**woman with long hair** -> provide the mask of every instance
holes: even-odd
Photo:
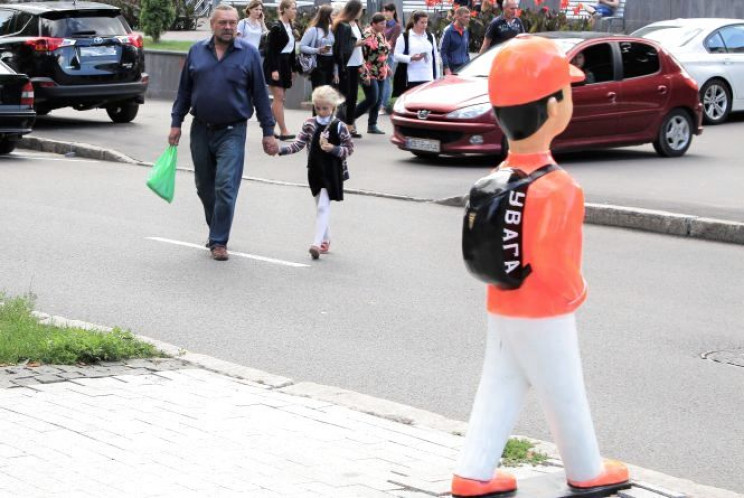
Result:
[[[388,3],[383,6],[383,14],[386,18],[385,31],[385,38],[390,48],[390,54],[394,53],[396,42],[402,30],[401,24],[398,19],[396,6],[395,3]],[[385,80],[381,101],[380,113],[389,112],[388,108],[392,91],[392,76],[395,71],[396,63],[394,57],[389,57],[388,62],[389,69],[388,76]]]
[[[333,48],[335,38],[331,28],[331,15],[334,8],[330,5],[326,4],[320,6],[316,14],[309,24],[300,42],[300,52],[306,54],[315,54],[317,59],[317,65],[310,75],[311,84],[313,89],[323,85],[338,84],[339,80],[337,67],[335,63]]]
[[[362,4],[360,0],[349,0],[345,5],[333,23],[333,31],[335,38],[335,43],[333,49],[339,73],[339,89],[346,101],[343,119],[350,131],[352,137],[360,139],[362,135],[358,133],[354,124],[359,80],[359,70],[363,63],[363,56],[361,46],[364,43],[358,21],[362,14]]]
[[[269,30],[265,25],[264,14],[264,8],[262,0],[251,0],[244,11],[245,17],[237,25],[238,37],[243,38],[259,50],[262,36]]]
[[[397,41],[394,56],[396,61],[407,65],[407,81],[406,90],[427,82],[432,81],[438,77],[437,66],[438,54],[437,45],[434,35],[427,31],[428,23],[428,16],[426,12],[419,10],[413,12],[409,19],[402,37]]]
[[[267,38],[265,55],[263,65],[265,80],[273,96],[272,112],[281,132],[276,136],[281,140],[292,140],[296,135],[290,134],[286,126],[284,114],[284,102],[286,89],[291,88],[293,79],[293,72],[296,67],[295,52],[295,38],[291,22],[296,18],[297,8],[294,0],[281,0],[278,8],[279,12],[279,20],[270,28]]]

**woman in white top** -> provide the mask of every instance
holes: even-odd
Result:
[[[437,63],[439,56],[435,37],[427,31],[428,23],[428,15],[423,11],[415,11],[411,16],[401,37],[397,41],[395,48],[394,57],[396,62],[407,64],[407,83],[406,90],[419,85],[436,79],[438,70]]]
[[[264,22],[263,3],[261,0],[252,0],[244,10],[245,18],[240,21],[237,26],[238,36],[243,38],[259,50],[262,35],[263,36],[268,30]]]

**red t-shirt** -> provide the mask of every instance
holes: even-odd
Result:
[[[522,262],[531,265],[532,271],[520,288],[513,290],[504,290],[488,285],[487,308],[489,312],[511,317],[534,318],[550,317],[570,313],[579,307],[586,298],[587,288],[581,272],[582,248],[582,228],[584,216],[584,198],[582,189],[570,175],[562,169],[548,173],[529,185],[523,215]],[[555,162],[550,152],[526,155],[510,154],[501,166],[519,169],[528,174],[547,164]]]

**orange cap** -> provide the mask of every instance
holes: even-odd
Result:
[[[495,107],[506,107],[526,104],[551,95],[572,82],[584,81],[585,76],[582,70],[570,64],[566,56],[555,42],[545,37],[526,35],[519,35],[506,43],[496,56],[492,64],[489,77],[489,94],[491,102]]]

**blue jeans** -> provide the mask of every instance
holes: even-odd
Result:
[[[233,219],[234,211],[243,170],[247,127],[246,123],[240,123],[218,130],[212,130],[194,119],[190,133],[190,146],[195,172],[195,180],[197,193],[203,205],[206,221],[209,227],[209,245],[227,245]]]
[[[388,60],[388,64],[390,69],[388,78],[386,78],[384,85],[381,102],[381,106],[385,107],[389,105],[391,97],[392,91],[392,84],[393,76],[398,63],[391,56]]]
[[[356,119],[366,112],[369,112],[368,121],[368,127],[372,127],[376,126],[384,88],[385,80],[372,80],[369,85],[361,84],[366,98],[356,107]]]

